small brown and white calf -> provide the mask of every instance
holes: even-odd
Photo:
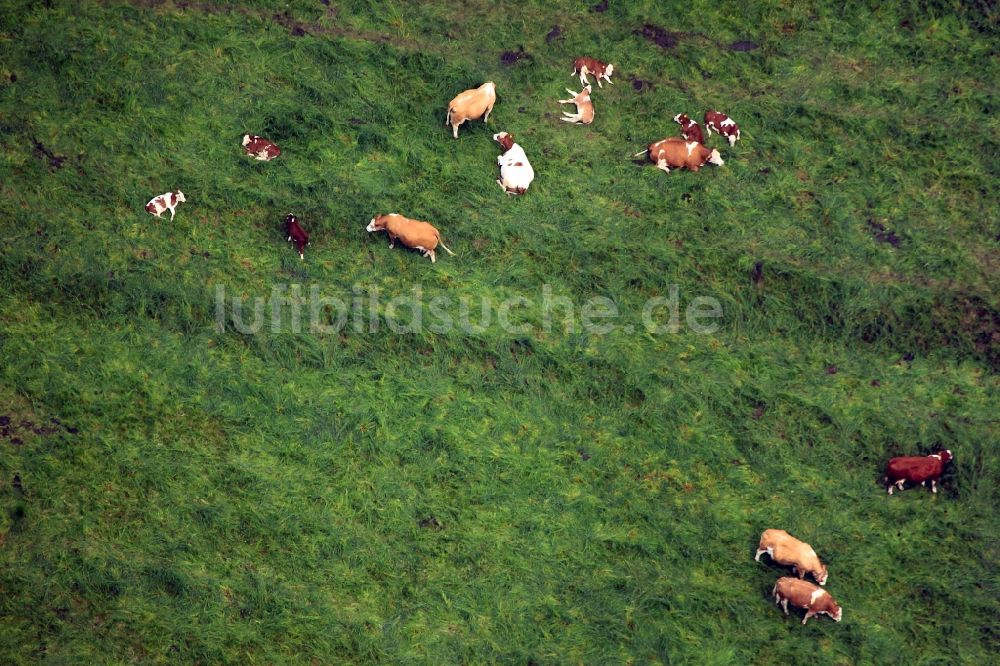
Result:
[[[810,545],[799,540],[783,530],[775,529],[767,529],[762,533],[754,561],[759,561],[761,555],[766,552],[774,562],[786,566],[791,565],[794,573],[801,579],[808,573],[821,585],[825,585],[828,574],[827,567],[821,563],[818,557]]]
[[[789,604],[806,610],[802,623],[805,624],[810,617],[823,613],[829,615],[835,622],[840,622],[842,618],[842,609],[828,592],[810,582],[790,577],[783,577],[778,579],[772,590],[775,602],[781,606],[787,616]]]
[[[736,141],[740,139],[740,130],[738,126],[730,117],[723,113],[711,110],[705,112],[704,120],[705,124],[705,130],[710,138],[713,130],[728,139],[730,146],[734,145]]]
[[[577,109],[575,114],[563,111],[563,116],[561,120],[574,123],[584,124],[588,124],[592,123],[595,116],[594,106],[591,100],[592,85],[587,84],[578,94],[567,88],[567,92],[573,95],[573,99],[557,100],[561,104],[575,104]]]
[[[245,134],[242,139],[242,143],[247,155],[254,156],[257,160],[264,161],[269,161],[275,158],[281,154],[280,148],[272,142],[262,137],[250,134]]]
[[[366,228],[367,232],[386,231],[390,241],[390,248],[394,247],[396,239],[400,240],[404,246],[420,251],[424,256],[429,257],[433,264],[436,260],[435,251],[438,244],[453,257],[454,253],[441,242],[439,231],[429,223],[422,221],[410,219],[396,213],[375,216]]]
[[[285,218],[287,242],[293,242],[300,255],[300,259],[304,261],[304,249],[309,243],[309,235],[300,225],[295,215],[289,213]]]
[[[487,82],[477,88],[464,91],[455,97],[449,104],[445,124],[452,126],[454,138],[458,139],[458,127],[467,120],[482,117],[484,123],[488,122],[488,117],[496,102],[495,83]]]
[[[717,150],[707,148],[703,145],[695,141],[687,141],[678,137],[670,137],[652,144],[645,150],[633,156],[637,157],[649,153],[649,159],[660,169],[669,174],[671,168],[686,168],[695,172],[707,163],[722,166],[724,162]]]
[[[610,77],[613,74],[614,66],[593,58],[587,57],[577,57],[573,63],[574,69],[571,75],[579,75],[581,86],[587,86],[590,82],[586,75],[591,74],[595,75],[599,87],[602,87],[601,80],[603,78],[613,85]]]
[[[175,209],[178,204],[186,201],[184,194],[179,190],[176,192],[169,192],[151,199],[145,206],[146,211],[158,217],[166,210],[170,210],[171,216],[171,221],[174,219]]]
[[[681,125],[681,136],[687,141],[695,141],[704,144],[704,136],[701,128],[696,122],[692,120],[685,114],[681,113],[674,117],[674,121]]]

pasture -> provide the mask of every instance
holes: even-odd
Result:
[[[997,9],[989,3],[686,2],[441,2],[115,0],[80,2],[0,0],[0,645],[0,663],[401,664],[986,664],[1000,651],[1000,399],[1000,245]],[[829,569],[827,589],[843,607],[843,620],[786,618],[768,594],[784,568],[752,559],[759,535],[774,526],[810,542]],[[665,174],[632,154],[678,131],[673,115],[726,111],[743,130],[735,148],[712,136],[726,165]],[[888,497],[879,480],[888,456],[929,453],[939,446],[955,454],[939,494],[916,487]],[[583,127],[558,121],[574,58],[583,54],[614,63],[613,86],[594,87],[595,122]],[[456,257],[440,252],[435,264],[364,229],[374,214],[394,212],[433,222]],[[525,196],[507,197],[496,184],[497,131],[512,132],[531,160],[537,176]],[[466,122],[455,141],[444,123],[448,99],[492,79],[498,97],[488,123]],[[276,141],[283,154],[268,164],[244,156],[239,139],[247,131]],[[149,198],[179,187],[186,195],[173,223],[143,211]],[[281,221],[293,212],[312,236],[303,261],[285,239]],[[270,298],[254,328],[251,302]]]

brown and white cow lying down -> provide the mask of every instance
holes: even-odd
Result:
[[[775,529],[767,529],[762,533],[754,561],[759,561],[761,555],[766,552],[774,562],[786,566],[791,565],[795,574],[801,579],[808,573],[821,585],[825,585],[828,574],[827,567],[821,563],[818,557],[810,545],[800,541],[783,530]]]
[[[671,137],[649,145],[647,149],[634,155],[635,158],[647,153],[651,161],[659,168],[669,174],[671,168],[686,168],[695,172],[707,162],[721,167],[724,163],[717,149],[707,149],[704,145],[694,141],[687,141],[678,137]]]
[[[406,247],[420,251],[424,256],[429,257],[433,264],[436,260],[435,251],[438,244],[449,254],[454,256],[453,252],[440,241],[440,233],[436,228],[427,222],[410,219],[396,213],[375,216],[366,228],[367,232],[386,231],[390,241],[389,246],[393,248],[397,238]]]
[[[681,113],[672,118],[681,126],[681,137],[687,141],[694,141],[704,144],[704,136],[701,127],[694,121],[685,114]]]
[[[242,139],[242,143],[247,155],[254,156],[257,160],[264,161],[269,161],[275,158],[281,154],[280,148],[272,142],[262,137],[250,134],[245,134]]]
[[[464,91],[455,97],[449,104],[445,124],[452,126],[454,138],[458,139],[458,127],[467,120],[482,117],[484,123],[488,122],[488,117],[496,101],[495,84],[491,82],[486,82],[477,88]]]
[[[722,136],[726,137],[732,147],[740,137],[740,130],[738,126],[730,117],[723,113],[712,110],[707,110],[704,117],[705,129],[710,138],[713,130]]]
[[[592,123],[595,116],[594,106],[591,99],[592,86],[587,84],[578,94],[567,88],[567,92],[574,96],[570,99],[558,100],[559,104],[575,104],[577,108],[577,112],[573,114],[563,111],[564,117],[560,118],[564,121],[582,124],[588,124]]]
[[[580,57],[575,59],[573,63],[574,69],[572,75],[579,75],[581,86],[587,86],[590,82],[586,75],[591,74],[595,75],[599,87],[602,87],[601,80],[603,78],[613,85],[613,83],[610,78],[614,70],[614,66],[593,58],[587,57]]]
[[[184,194],[179,190],[176,192],[169,192],[151,199],[145,206],[146,211],[158,217],[166,210],[170,210],[171,214],[171,221],[174,219],[175,209],[178,204],[186,201]]]
[[[534,177],[534,172],[522,147],[515,142],[513,135],[506,131],[493,135],[493,139],[498,142],[505,152],[498,157],[497,161],[500,168],[500,177],[496,182],[509,194],[524,194],[528,188]]]
[[[935,454],[924,456],[913,456],[897,457],[890,459],[886,467],[883,482],[887,484],[888,494],[892,495],[894,486],[903,489],[905,482],[918,483],[924,487],[929,480],[932,492],[937,493],[936,483],[940,480],[943,473],[945,464],[952,460],[951,450],[942,450]]]
[[[778,579],[772,591],[776,604],[781,605],[786,615],[788,615],[788,603],[806,610],[802,623],[805,624],[810,617],[823,613],[828,614],[835,622],[840,622],[842,618],[842,609],[827,591],[809,582],[791,577],[783,577]]]
[[[289,242],[293,242],[300,255],[300,260],[304,260],[304,249],[309,243],[309,235],[301,226],[298,221],[296,216],[292,214],[288,214],[285,219],[287,240]]]

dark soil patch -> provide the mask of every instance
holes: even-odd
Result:
[[[887,230],[884,225],[869,218],[867,222],[869,229],[877,241],[888,243],[894,247],[899,247],[901,243],[901,239],[891,230]]]
[[[587,461],[591,459],[592,456],[586,451],[581,448],[577,451],[583,461]]]
[[[545,39],[546,43],[550,43],[557,38],[561,37],[562,33],[561,27],[558,25],[553,25],[552,29],[547,33]]]
[[[652,90],[654,86],[653,82],[632,76],[630,80],[633,89],[637,92],[641,92],[644,90]]]
[[[11,72],[9,76],[9,80],[11,83],[15,83],[17,81],[17,77],[15,73]]]
[[[442,526],[438,519],[432,515],[427,517],[420,520],[419,523],[420,527],[424,528],[433,529],[441,529]]]
[[[10,424],[10,417],[5,415],[1,416],[0,417],[0,426],[6,426]]]
[[[839,370],[837,366],[835,365],[829,365],[826,369],[826,373],[832,375],[837,374]]]
[[[763,416],[765,412],[765,405],[760,404],[756,406],[751,415],[752,420],[760,420]]]
[[[751,281],[755,284],[760,284],[763,280],[763,261],[757,260],[754,265],[750,272]]]
[[[879,387],[881,386],[881,382],[877,379],[873,379],[872,381],[871,379],[870,385],[873,387]]]
[[[519,47],[518,51],[506,51],[501,54],[500,59],[501,63],[506,66],[512,66],[521,60],[528,59],[532,59],[531,55],[523,50],[523,47]]]
[[[55,154],[36,139],[32,139],[34,146],[34,155],[40,159],[47,159],[48,161],[50,170],[54,171],[62,168],[63,164],[67,157]]]
[[[678,33],[672,32],[653,24],[646,24],[640,29],[635,31],[635,33],[652,42],[664,49],[672,49],[676,47],[678,43]]]
[[[745,52],[754,50],[758,48],[758,46],[755,42],[747,40],[735,42],[729,45],[729,49],[733,51],[740,52]]]
[[[591,11],[598,13],[603,13],[608,10],[609,6],[608,0],[601,0],[603,1],[591,7]]]

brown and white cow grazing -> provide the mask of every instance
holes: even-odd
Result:
[[[674,121],[681,125],[681,137],[688,141],[696,141],[699,143],[704,143],[704,138],[701,127],[694,121],[689,118],[686,114],[681,113],[674,117]]]
[[[513,135],[506,131],[493,135],[493,139],[498,142],[505,152],[496,159],[500,168],[500,177],[496,182],[509,194],[524,194],[528,188],[534,177],[534,172],[522,147],[515,142]]]
[[[178,204],[186,201],[184,194],[179,190],[175,192],[169,192],[151,199],[145,206],[146,211],[158,217],[166,210],[170,210],[171,214],[171,221],[174,219],[175,209]]]
[[[903,489],[905,482],[918,483],[924,487],[929,480],[932,492],[937,493],[936,483],[940,480],[943,473],[945,464],[952,460],[951,450],[943,450],[929,456],[909,456],[892,458],[888,462],[883,480],[887,485],[888,494],[892,495],[894,486]]]
[[[595,116],[594,106],[591,97],[592,86],[588,84],[578,93],[566,88],[567,92],[573,95],[573,99],[557,100],[561,104],[575,104],[577,109],[575,114],[563,111],[563,116],[560,120],[582,124],[588,124],[592,123]]]
[[[294,243],[296,248],[300,255],[300,259],[304,261],[304,249],[309,243],[309,235],[300,225],[295,215],[289,213],[285,219],[287,241]]]
[[[649,159],[659,168],[669,173],[671,168],[686,168],[695,172],[707,163],[722,166],[724,162],[717,150],[707,148],[703,145],[695,141],[687,141],[678,137],[670,137],[650,145],[647,149],[633,156],[637,157],[649,153]]]
[[[842,609],[827,591],[812,583],[792,577],[783,577],[778,579],[772,590],[775,602],[781,606],[787,616],[789,604],[806,610],[802,623],[805,624],[810,617],[823,613],[829,615],[835,622],[840,622],[842,618]]]
[[[438,244],[449,254],[453,256],[455,254],[440,241],[440,233],[436,228],[427,222],[410,219],[396,213],[375,216],[366,228],[367,232],[386,231],[390,241],[389,246],[393,248],[397,238],[406,247],[420,251],[423,255],[430,258],[433,264],[436,260],[435,251]]]
[[[245,134],[242,139],[242,143],[247,155],[254,156],[257,160],[264,161],[269,161],[275,158],[281,154],[280,148],[272,142],[262,137],[251,134]]]
[[[754,561],[759,561],[761,555],[766,552],[774,562],[786,566],[791,565],[795,574],[801,579],[808,573],[821,585],[825,585],[828,573],[827,567],[821,563],[818,557],[810,545],[800,541],[783,530],[775,529],[767,529],[762,533]]]
[[[445,124],[452,126],[454,138],[458,139],[458,127],[467,120],[482,117],[484,123],[488,122],[488,117],[496,101],[495,84],[491,82],[486,82],[477,88],[464,91],[455,97],[449,104]]]
[[[581,86],[587,86],[590,82],[586,75],[591,74],[595,75],[599,87],[602,87],[601,80],[603,78],[613,85],[610,77],[613,74],[614,66],[593,58],[587,57],[577,57],[573,63],[574,68],[571,75],[579,75]]]
[[[740,131],[738,126],[730,117],[723,113],[711,110],[705,112],[704,120],[706,132],[710,138],[713,130],[728,139],[730,146],[734,145],[736,141],[740,139]]]

